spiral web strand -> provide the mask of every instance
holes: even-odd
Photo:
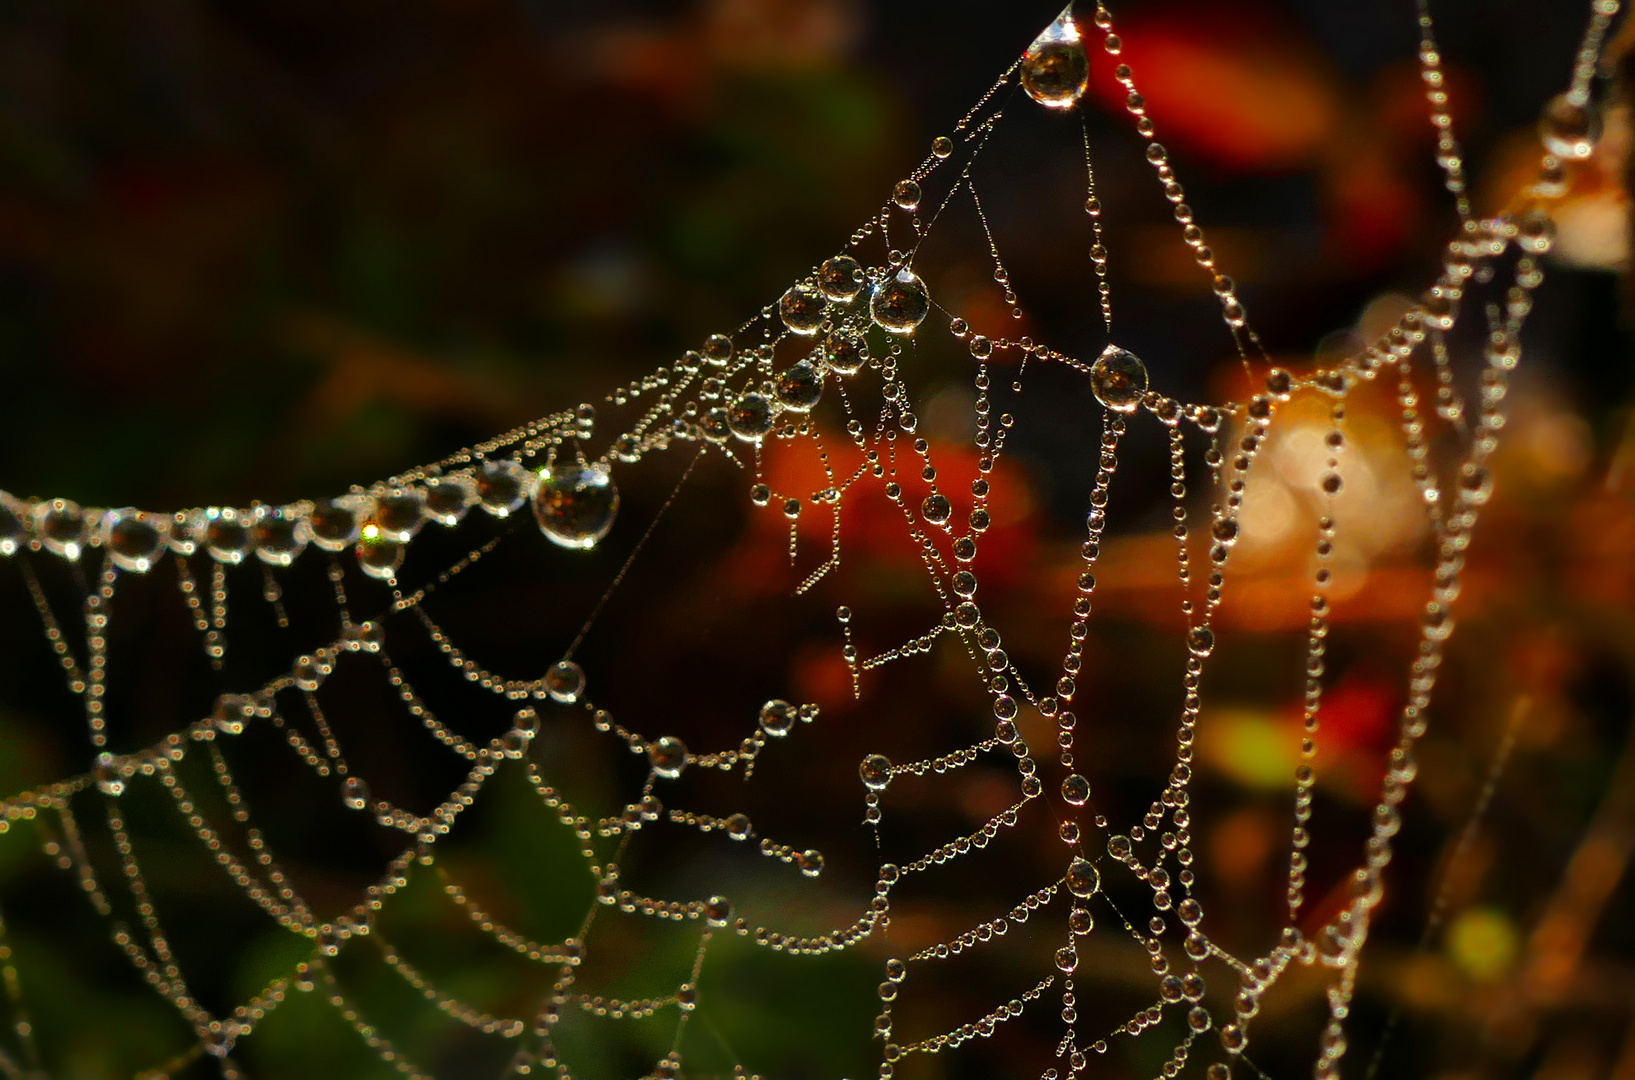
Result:
[[[336,959],[363,950],[448,1018],[508,1047],[502,1075],[575,1075],[555,1036],[564,1016],[577,1011],[615,1020],[673,1017],[675,1042],[649,1075],[686,1073],[680,1049],[714,936],[735,935],[773,952],[810,957],[889,939],[894,892],[1006,840],[1024,822],[1052,816],[1061,856],[1004,911],[885,963],[874,1031],[882,1080],[918,1056],[950,1053],[1027,1015],[1060,1008],[1060,1035],[1046,1080],[1085,1074],[1116,1039],[1170,1039],[1164,1077],[1197,1060],[1210,1078],[1260,1074],[1249,1051],[1261,1000],[1290,970],[1316,969],[1328,983],[1314,1076],[1338,1075],[1358,975],[1446,644],[1466,546],[1492,488],[1486,464],[1498,445],[1506,388],[1553,227],[1547,210],[1566,159],[1587,157],[1592,84],[1616,0],[1596,2],[1568,91],[1550,107],[1541,175],[1526,204],[1490,220],[1472,216],[1428,4],[1419,2],[1420,61],[1442,172],[1460,219],[1439,279],[1382,339],[1304,378],[1273,368],[1243,402],[1183,403],[1150,389],[1145,364],[1115,344],[1090,361],[942,310],[914,267],[921,246],[942,216],[968,212],[980,228],[1006,311],[1023,312],[972,171],[1008,109],[1075,106],[1096,50],[1115,63],[1122,47],[1107,9],[1058,19],[929,153],[847,245],[748,323],[608,397],[628,425],[601,444],[595,408],[566,410],[334,500],[149,514],[3,496],[0,548],[22,582],[97,755],[89,771],[6,797],[0,829],[35,841],[74,880],[135,970],[197,1035],[193,1049],[147,1073],[165,1077],[211,1059],[225,1078],[245,1075],[234,1053],[291,994],[317,995],[385,1065],[408,1077],[429,1076],[349,989]],[[862,760],[863,815],[881,849],[889,847],[893,788],[910,782],[959,783],[964,770],[999,759],[1015,770],[1008,803],[975,829],[878,865],[874,897],[848,924],[800,936],[739,915],[727,896],[666,900],[627,888],[620,871],[645,827],[661,822],[723,842],[753,840],[764,857],[817,878],[823,853],[761,833],[744,813],[714,814],[665,805],[666,784],[709,770],[751,778],[759,754],[818,717],[817,707],[771,699],[741,744],[704,750],[599,706],[576,652],[698,464],[711,458],[739,471],[754,505],[788,517],[790,562],[804,558],[802,531],[823,555],[794,591],[812,593],[844,564],[841,523],[850,500],[872,491],[892,502],[942,611],[918,636],[869,655],[852,609],[835,612],[853,695],[865,703],[874,673],[954,639],[989,698],[992,734],[966,746],[929,747],[919,760]],[[1319,415],[1323,446],[1304,672],[1302,764],[1295,770],[1282,936],[1263,954],[1232,952],[1210,937],[1210,918],[1195,894],[1191,779],[1201,700],[1246,501],[1292,414]],[[1402,448],[1437,554],[1393,747],[1344,904],[1306,932],[1316,756],[1322,733],[1333,557],[1345,527],[1335,508],[1351,470],[1347,405],[1367,384],[1393,381]],[[1079,761],[1084,647],[1122,447],[1137,425],[1155,425],[1166,443],[1186,655],[1168,779],[1139,820],[1115,822],[1100,813]],[[1014,363],[1012,394],[1022,389],[1030,362],[1079,372],[1105,408],[1083,535],[1077,594],[1060,619],[1061,660],[1036,686],[1013,665],[978,599],[980,552],[1013,418],[995,381]],[[398,582],[406,550],[423,530],[460,527],[470,510],[537,523],[561,547],[594,548],[618,514],[620,470],[662,452],[687,459],[676,485],[557,663],[538,679],[489,670],[432,613],[437,598],[515,533],[502,531],[413,590]],[[327,560],[333,633],[310,644],[284,675],[222,695],[212,713],[137,751],[114,752],[108,730],[108,631],[127,575],[166,573],[166,560],[208,661],[222,670],[238,612],[258,599],[229,598],[230,567],[262,565],[261,603],[287,628],[281,575],[298,560]],[[265,917],[311,944],[308,957],[226,1014],[202,1005],[171,942],[182,929],[161,911],[121,806],[135,786],[160,790],[215,864]],[[571,835],[596,894],[575,934],[544,942],[501,920],[440,856],[438,846],[501,772],[516,774]],[[295,760],[398,843],[380,876],[339,913],[302,894],[261,829],[239,777],[256,766],[235,740],[269,727]],[[339,670],[374,668],[406,714],[450,754],[464,776],[425,814],[378,796],[348,758],[347,721],[326,711],[321,688]],[[426,879],[481,935],[540,969],[545,990],[527,1011],[499,1016],[463,1000],[416,965],[414,943],[387,938],[380,916],[413,879]],[[899,1017],[916,984],[956,956],[1000,948],[1009,931],[1052,919],[1059,942],[1053,969],[1028,976],[957,1026],[923,1031]],[[960,473],[921,436],[904,371],[940,322],[974,361],[975,472]],[[681,925],[694,935],[690,969],[668,995],[622,998],[579,986],[605,924],[625,915]],[[531,749],[544,724],[579,724],[646,761],[646,780],[610,815],[576,805]],[[1190,209],[1129,66],[1116,67],[1136,133],[1247,371],[1270,360]],[[1080,947],[1094,933],[1124,935],[1148,958],[1152,1001],[1106,1029],[1085,1023]],[[399,634],[431,645],[458,677],[516,710],[508,731],[484,740],[435,710],[387,646]],[[27,973],[15,964],[0,921],[0,953],[13,1027],[0,1072],[18,1078],[43,1071],[27,1008]],[[1084,143],[1092,263],[1102,323],[1112,339],[1115,307],[1089,128]],[[1468,318],[1481,322],[1478,395],[1468,402],[1459,389],[1454,328]],[[778,491],[768,459],[807,454],[827,481],[818,491]],[[35,566],[49,559],[70,565],[84,592],[76,614],[51,597]],[[1025,712],[1054,731],[1054,756],[1030,746],[1020,732]],[[1144,890],[1146,920],[1102,888],[1114,878]],[[1204,999],[1211,979],[1237,986],[1227,1005]],[[1448,465],[1431,448],[1451,438],[1459,449]]]

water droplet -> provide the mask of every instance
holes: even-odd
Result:
[[[476,499],[475,486],[470,476],[456,475],[430,481],[426,485],[424,509],[427,517],[443,526],[453,526],[460,522]]]
[[[168,519],[129,508],[107,511],[101,526],[101,541],[114,565],[123,570],[141,573],[148,571],[166,550],[170,523]],[[4,522],[0,522],[0,551],[4,550]],[[7,511],[0,505],[0,516]]]
[[[1280,401],[1286,401],[1290,397],[1293,387],[1293,377],[1288,371],[1274,367],[1269,373],[1266,380],[1266,386],[1267,392]]]
[[[1523,216],[1517,224],[1517,243],[1530,254],[1544,254],[1549,252],[1555,240],[1556,226],[1548,214],[1541,210],[1533,210]]]
[[[932,141],[932,154],[939,159],[945,159],[952,155],[954,147],[952,140],[945,136],[938,136]]]
[[[798,710],[788,702],[780,699],[773,699],[766,702],[760,711],[759,722],[761,729],[769,735],[776,737],[786,736],[793,728],[798,718]]]
[[[339,498],[321,501],[316,505],[308,516],[308,526],[314,544],[326,551],[339,552],[353,545],[358,539],[363,520],[369,513],[371,500],[360,496],[344,496]]]
[[[117,797],[125,791],[125,779],[118,760],[111,753],[103,752],[97,756],[93,768],[93,775],[100,791],[107,795]]]
[[[1075,806],[1082,806],[1087,802],[1091,791],[1090,782],[1080,774],[1074,773],[1065,778],[1062,783],[1062,798],[1069,804]]]
[[[1057,950],[1055,957],[1055,964],[1059,970],[1070,974],[1077,970],[1078,956],[1075,947],[1067,946]]]
[[[651,766],[654,774],[667,779],[675,779],[679,776],[688,763],[689,757],[685,744],[678,738],[671,736],[664,736],[650,744],[648,753]]]
[[[825,298],[834,303],[849,303],[859,295],[865,285],[865,275],[859,262],[850,255],[839,255],[827,259],[819,268],[817,275],[818,288]]]
[[[854,375],[866,364],[869,357],[865,340],[861,335],[850,332],[836,332],[829,337],[824,346],[823,357],[830,370],[842,375]]]
[[[827,302],[823,294],[810,285],[799,283],[790,288],[780,299],[779,312],[786,327],[796,335],[807,336],[815,334],[823,323]]]
[[[1492,475],[1486,467],[1472,464],[1467,464],[1462,467],[1459,479],[1459,490],[1462,497],[1468,504],[1480,506],[1489,500],[1492,490]]]
[[[570,704],[577,702],[585,689],[586,677],[583,668],[574,661],[564,659],[551,666],[544,679],[545,688],[551,699],[559,703]]]
[[[1090,374],[1093,393],[1102,405],[1115,412],[1128,413],[1135,410],[1146,393],[1148,386],[1148,375],[1144,365],[1134,354],[1116,346],[1108,345],[1092,366]]]
[[[212,508],[206,511],[201,536],[207,551],[216,561],[231,565],[238,565],[253,547],[254,537],[251,527],[253,520],[251,513],[229,508]]]
[[[704,915],[710,925],[717,927],[725,926],[732,914],[732,903],[725,897],[716,894],[704,902]]]
[[[1100,875],[1095,865],[1088,860],[1080,857],[1074,857],[1066,874],[1066,883],[1070,892],[1081,898],[1087,898],[1100,890]]]
[[[731,339],[724,334],[712,334],[706,340],[703,346],[702,355],[707,362],[717,366],[723,365],[732,357],[734,349]]]
[[[1121,861],[1127,860],[1132,852],[1132,842],[1128,836],[1116,835],[1109,838],[1108,843],[1108,852],[1115,859]]]
[[[343,628],[342,635],[343,643],[348,650],[378,653],[383,646],[385,633],[379,623],[372,621],[366,621],[361,623],[350,623]]]
[[[357,776],[348,776],[342,783],[342,795],[343,801],[348,808],[355,810],[364,810],[371,804],[371,793],[367,783]]]
[[[253,532],[256,556],[267,565],[289,567],[306,547],[310,538],[309,526],[297,507],[267,508],[259,510]]]
[[[922,503],[921,510],[923,517],[929,522],[936,525],[943,525],[950,519],[952,511],[951,503],[947,498],[939,493],[934,493],[926,498]]]
[[[315,656],[305,655],[297,660],[292,669],[292,675],[298,689],[309,692],[317,690],[328,673],[325,664]]]
[[[1320,481],[1320,486],[1325,493],[1332,495],[1337,494],[1343,487],[1342,477],[1337,473],[1331,472],[1325,474]]]
[[[930,299],[924,284],[912,271],[905,267],[886,277],[876,287],[870,300],[870,311],[874,322],[887,331],[898,334],[912,334],[930,311]]]
[[[725,825],[729,838],[739,841],[745,840],[751,835],[752,827],[750,819],[744,813],[734,813],[726,819]]]
[[[823,372],[807,358],[798,361],[778,377],[776,385],[776,394],[779,404],[790,411],[799,412],[809,412],[821,398],[823,386]]]
[[[1048,108],[1059,109],[1069,108],[1077,102],[1087,88],[1089,73],[1089,59],[1069,4],[1056,19],[1030,45],[1024,54],[1021,66],[1022,85],[1030,97]]]
[[[360,568],[369,576],[383,580],[392,578],[402,563],[405,553],[404,544],[384,538],[375,524],[371,523],[362,530],[355,552]]]
[[[1540,138],[1548,152],[1564,160],[1583,160],[1591,156],[1601,132],[1599,115],[1585,104],[1577,102],[1570,94],[1564,93],[1557,96],[1546,105],[1539,123]]]
[[[1189,927],[1195,926],[1201,921],[1203,912],[1200,904],[1194,899],[1189,897],[1180,901],[1176,908],[1177,914],[1182,923]]]
[[[743,394],[728,410],[728,423],[733,434],[742,441],[756,442],[772,430],[774,419],[773,403],[764,395],[754,391]]]
[[[1069,913],[1069,926],[1073,933],[1082,935],[1090,933],[1094,927],[1094,918],[1090,911],[1082,907],[1075,906]]]
[[[505,518],[522,507],[529,499],[536,477],[516,460],[486,460],[474,476],[475,493],[484,510],[496,517]]]
[[[376,498],[373,519],[381,537],[389,541],[406,542],[416,535],[425,522],[424,494],[420,489],[411,487],[388,490]]]
[[[889,759],[879,754],[871,754],[864,758],[859,767],[859,775],[867,789],[875,791],[883,790],[890,783],[892,772],[892,766]]]
[[[28,544],[30,514],[26,503],[8,493],[0,491],[0,556],[12,556]]]
[[[36,505],[33,510],[34,531],[48,551],[71,560],[77,560],[84,549],[88,524],[79,505],[70,500],[57,498]]]
[[[571,464],[557,463],[539,470],[539,484],[533,495],[533,510],[537,523],[547,538],[560,546],[572,549],[593,549],[610,531],[619,507],[619,494],[607,470],[599,464]]]
[[[920,202],[922,192],[919,184],[911,179],[906,179],[897,183],[894,189],[892,198],[894,203],[903,210],[912,211],[916,210]]]
[[[820,876],[824,863],[824,859],[821,853],[815,849],[807,849],[796,856],[796,864],[803,875],[814,878]]]
[[[1186,635],[1186,643],[1189,651],[1194,655],[1200,657],[1207,657],[1211,653],[1215,643],[1214,634],[1208,626],[1200,625],[1189,629]]]

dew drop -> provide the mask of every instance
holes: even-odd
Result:
[[[712,365],[719,366],[726,364],[733,354],[734,350],[732,341],[728,336],[721,334],[712,334],[705,341],[702,350],[703,358]]]
[[[342,783],[342,795],[343,801],[348,808],[355,810],[365,810],[371,802],[371,793],[366,782],[355,776],[348,776]]]
[[[736,813],[729,816],[725,821],[725,825],[728,837],[739,842],[746,839],[751,835],[752,827],[750,819],[744,813]]]
[[[932,154],[939,159],[945,159],[952,155],[954,147],[952,140],[945,136],[938,136],[932,141]]]
[[[392,578],[402,563],[405,553],[403,544],[383,537],[377,525],[371,523],[362,530],[355,552],[360,567],[366,575],[383,580]]]
[[[387,540],[405,542],[418,533],[425,520],[425,508],[424,493],[417,488],[401,488],[388,491],[377,498],[375,504],[374,522],[381,537]]]
[[[111,753],[103,752],[97,756],[93,768],[93,774],[98,788],[103,794],[115,797],[119,796],[125,791],[125,780],[116,758]]]
[[[611,529],[619,507],[619,494],[607,470],[599,464],[557,464],[539,470],[539,485],[533,495],[533,510],[537,523],[547,538],[562,547],[581,550],[594,548]]]
[[[829,369],[841,375],[854,375],[865,365],[869,358],[866,343],[861,335],[849,332],[837,333],[828,337],[823,350],[823,357]]]
[[[1030,45],[1024,54],[1021,65],[1022,85],[1030,97],[1048,108],[1063,109],[1072,107],[1083,94],[1088,84],[1089,60],[1079,30],[1073,18],[1071,3]]]
[[[1492,479],[1489,470],[1482,465],[1466,464],[1461,470],[1459,478],[1459,491],[1465,502],[1477,506],[1485,504],[1491,496],[1492,488]]]
[[[894,189],[892,198],[894,203],[900,208],[907,211],[912,211],[916,210],[920,202],[922,194],[920,185],[912,179],[906,179],[897,183]]]
[[[326,674],[323,664],[314,656],[304,655],[297,660],[292,670],[292,676],[298,689],[309,692],[318,690]]]
[[[859,774],[864,784],[869,790],[876,791],[883,790],[891,782],[892,766],[888,758],[879,754],[871,754],[863,759],[859,767]]]
[[[425,490],[425,514],[432,520],[444,526],[457,525],[464,517],[476,498],[473,481],[467,476],[452,476],[430,481]]]
[[[1100,874],[1094,864],[1082,857],[1075,857],[1070,865],[1066,875],[1066,883],[1071,894],[1082,898],[1086,898],[1096,893],[1100,887]]]
[[[649,748],[648,755],[653,772],[658,776],[668,779],[676,779],[689,762],[689,755],[685,744],[679,739],[673,736],[664,736],[652,743]]]
[[[169,532],[169,521],[162,516],[152,515],[130,508],[110,511],[104,516],[101,528],[102,542],[113,564],[122,570],[146,573],[166,550]],[[0,521],[0,550],[4,549],[4,523]],[[0,515],[5,513],[4,507],[0,507]]]
[[[202,536],[207,552],[217,561],[229,565],[239,565],[253,547],[254,537],[251,528],[251,514],[230,508],[212,508],[206,512]]]
[[[779,301],[779,313],[786,327],[792,332],[801,336],[811,336],[817,332],[824,320],[827,303],[824,294],[809,284],[799,283],[790,288]]]
[[[849,303],[859,295],[865,283],[865,278],[860,262],[848,255],[839,255],[827,259],[820,267],[817,274],[817,286],[824,297],[835,303]]]
[[[824,864],[824,859],[821,853],[815,849],[807,849],[796,856],[796,865],[804,876],[816,878],[820,875]]]
[[[1570,94],[1563,93],[1551,100],[1544,109],[1539,124],[1540,137],[1544,147],[1553,155],[1564,160],[1583,160],[1591,156],[1600,133],[1600,122],[1597,114],[1585,104],[1576,102]]]
[[[821,398],[823,387],[823,372],[808,359],[800,359],[778,377],[775,391],[779,404],[790,411],[803,413],[811,410]]]
[[[870,312],[874,322],[887,331],[897,334],[912,334],[930,311],[930,299],[924,284],[912,271],[905,267],[887,277],[875,287],[870,303]]]
[[[1135,355],[1117,346],[1108,345],[1092,366],[1090,374],[1093,393],[1101,404],[1112,411],[1123,413],[1134,412],[1148,389],[1148,375],[1144,365]]]
[[[485,461],[474,477],[476,496],[484,510],[495,517],[504,518],[521,508],[529,499],[531,485],[538,481],[524,466],[513,460],[504,459]]]
[[[951,504],[947,497],[935,492],[922,502],[921,509],[923,517],[929,522],[936,525],[944,525],[950,519],[952,511]]]
[[[25,502],[5,492],[0,491],[0,556],[12,556],[27,545],[29,533],[29,514]]]
[[[1195,656],[1206,657],[1212,652],[1215,642],[1213,631],[1208,626],[1200,625],[1189,629],[1186,635],[1186,642],[1188,650]]]
[[[794,727],[798,716],[798,710],[788,702],[780,699],[771,699],[764,704],[759,715],[759,725],[766,734],[775,737],[786,737]]]
[[[344,551],[356,542],[369,507],[369,499],[359,496],[346,496],[339,498],[320,501],[308,516],[308,525],[313,543],[323,550],[334,552]]]
[[[728,410],[728,423],[732,434],[741,440],[749,442],[758,441],[771,431],[774,421],[773,403],[764,395],[754,391],[743,394]]]
[[[1074,806],[1082,806],[1087,802],[1090,795],[1091,787],[1089,781],[1082,775],[1075,773],[1065,778],[1062,783],[1062,796],[1065,802]]]
[[[1070,945],[1057,950],[1055,957],[1055,964],[1059,970],[1070,974],[1077,970],[1078,959],[1077,950]]]
[[[584,670],[579,664],[571,660],[564,659],[553,665],[546,674],[544,680],[545,689],[553,701],[564,704],[571,704],[577,702],[584,691],[586,679]]]
[[[732,914],[732,904],[725,896],[715,895],[706,900],[704,906],[704,915],[710,925],[717,927],[725,926]]]
[[[253,531],[255,554],[266,565],[282,567],[290,566],[306,547],[310,539],[308,526],[297,507],[264,508],[257,514]]]

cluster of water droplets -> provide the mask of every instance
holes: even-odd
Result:
[[[583,405],[378,484],[320,501],[166,512],[83,508],[66,498],[22,499],[0,492],[0,554],[20,565],[70,689],[83,700],[97,754],[89,773],[5,799],[0,826],[49,814],[76,836],[71,799],[92,786],[108,799],[115,844],[129,848],[117,802],[138,778],[161,785],[238,886],[279,924],[313,941],[313,957],[226,1018],[209,1015],[187,991],[152,905],[142,902],[142,936],[121,934],[120,947],[197,1030],[202,1050],[223,1060],[283,998],[320,987],[368,1044],[395,1065],[404,1055],[348,1001],[327,961],[355,940],[372,940],[393,970],[455,1020],[517,1044],[510,1072],[571,1075],[552,1038],[565,1009],[621,1020],[675,1010],[680,1028],[699,1006],[698,977],[712,933],[731,932],[776,952],[813,956],[884,937],[900,883],[1004,840],[1027,815],[1053,814],[1061,861],[1010,908],[916,954],[886,960],[874,1030],[884,1080],[911,1054],[938,1054],[995,1034],[1057,987],[1063,1036],[1044,1080],[1078,1077],[1114,1038],[1141,1036],[1179,1009],[1185,1031],[1159,1070],[1174,1077],[1212,1032],[1210,1080],[1223,1080],[1242,1061],[1263,998],[1294,965],[1333,971],[1315,1075],[1337,1076],[1360,958],[1411,782],[1472,528],[1493,487],[1486,462],[1496,449],[1522,328],[1554,234],[1546,200],[1561,193],[1561,166],[1593,152],[1597,123],[1590,81],[1616,3],[1597,0],[1571,90],[1550,104],[1540,126],[1545,152],[1532,205],[1488,219],[1470,217],[1430,19],[1422,13],[1420,61],[1446,183],[1459,200],[1461,231],[1445,250],[1443,273],[1394,327],[1355,355],[1303,377],[1273,367],[1245,402],[1185,403],[1162,394],[1143,360],[1111,341],[1090,362],[949,312],[948,332],[973,358],[976,474],[969,479],[970,511],[960,516],[919,427],[900,361],[927,327],[934,301],[913,265],[937,185],[956,167],[937,212],[963,194],[981,223],[1007,307],[1023,312],[968,168],[1002,116],[1007,85],[1056,113],[1078,108],[1090,82],[1092,25],[1108,57],[1123,48],[1102,5],[1085,24],[1067,8],[852,238],[750,321],[608,396],[608,405],[636,414],[592,461],[579,448],[594,437],[595,410]],[[530,513],[542,535],[561,549],[595,548],[617,524],[617,470],[681,444],[731,459],[751,474],[750,503],[788,518],[792,559],[804,506],[826,505],[834,517],[829,558],[799,585],[804,592],[841,563],[840,518],[850,489],[868,484],[900,507],[943,614],[925,633],[874,657],[858,650],[852,608],[836,611],[855,693],[872,670],[929,651],[945,635],[962,640],[992,709],[992,736],[920,760],[896,762],[874,752],[857,765],[866,825],[882,836],[893,785],[999,759],[1015,766],[1015,800],[980,825],[917,856],[879,864],[872,899],[850,924],[808,937],[749,922],[724,895],[673,902],[636,894],[622,880],[622,845],[659,820],[753,847],[809,878],[823,873],[822,852],[761,834],[744,812],[718,816],[664,805],[665,788],[692,770],[751,771],[763,748],[818,719],[816,707],[767,700],[738,745],[697,752],[673,734],[629,728],[591,700],[587,672],[568,654],[530,678],[506,677],[473,661],[426,612],[421,594],[396,593],[392,613],[425,635],[461,677],[516,706],[512,726],[499,738],[474,742],[435,714],[388,655],[382,622],[352,618],[341,559],[394,588],[408,545],[427,526],[457,528],[474,507],[499,519]],[[1394,374],[1406,449],[1438,553],[1398,732],[1348,904],[1310,937],[1298,929],[1311,841],[1313,760],[1321,730],[1334,516],[1319,525],[1306,662],[1302,763],[1294,774],[1286,926],[1262,956],[1236,957],[1214,942],[1198,898],[1190,791],[1202,677],[1218,647],[1214,617],[1225,591],[1248,480],[1286,402],[1313,394],[1331,403],[1321,494],[1331,501],[1345,485],[1346,398],[1356,385]],[[1138,821],[1116,825],[1099,812],[1076,749],[1075,711],[1119,449],[1132,424],[1152,422],[1167,438],[1185,649],[1184,695],[1169,778]],[[105,626],[120,574],[148,574],[169,554],[208,653],[219,661],[227,624],[224,568],[259,560],[276,605],[275,575],[314,547],[330,558],[340,633],[297,657],[286,675],[219,699],[213,710],[149,749],[123,755],[104,749]],[[982,607],[978,555],[991,522],[992,477],[1016,418],[994,409],[993,368],[1002,360],[1056,364],[1081,373],[1103,412],[1076,591],[1062,617],[1066,645],[1052,682],[1035,688],[1021,678]],[[225,791],[238,791],[223,746],[256,725],[272,725],[302,762],[334,783],[342,805],[404,835],[404,851],[349,912],[322,918],[288,884],[260,842],[234,856],[180,780],[175,763],[203,753]],[[541,945],[499,922],[436,862],[435,846],[499,768],[520,768],[539,798],[576,836],[597,895],[581,933]],[[376,916],[417,865],[437,872],[444,894],[492,938],[553,972],[550,991],[533,1017],[491,1017],[439,989],[379,934]],[[317,697],[340,663],[377,657],[408,714],[469,767],[465,779],[431,814],[413,814],[379,797],[351,767]],[[971,1021],[937,1032],[903,1032],[896,1011],[915,970],[991,944],[1046,912],[1062,921],[1052,969]],[[574,989],[598,908],[698,926],[697,961],[669,997],[625,1000]],[[570,804],[529,752],[545,723],[575,716],[646,763],[644,785],[619,813],[595,818]],[[1097,930],[1127,935],[1147,953],[1158,1000],[1109,1031],[1086,1031],[1080,1008],[1083,939]],[[1260,348],[1234,284],[1215,264],[1128,66],[1113,71],[1185,243],[1209,278],[1230,337],[1247,359]],[[104,566],[85,611],[87,664],[81,665],[28,565],[34,552]],[[1478,401],[1463,401],[1452,378],[1449,339],[1471,289],[1496,285],[1507,264],[1511,282],[1489,309]],[[829,482],[816,492],[775,491],[763,454],[775,440],[816,450]],[[1096,235],[1089,257],[1110,338],[1113,307],[1087,133],[1087,207]],[[863,465],[839,474],[821,444],[820,415],[837,414]],[[1147,887],[1152,915],[1144,921],[1111,904],[1102,881],[1114,872]],[[1430,422],[1464,427],[1451,482],[1440,480]],[[65,856],[101,912],[112,910],[82,845]],[[1029,709],[1056,728],[1050,752],[1029,746],[1017,721]],[[1234,972],[1240,984],[1226,1005],[1208,993],[1207,964]],[[1208,441],[1203,478],[1187,465],[1185,431]],[[1414,364],[1436,378],[1435,408],[1422,409]],[[673,1078],[684,1067],[675,1051],[655,1063],[651,1076]],[[1208,492],[1207,519],[1193,528],[1189,490]],[[208,596],[191,575],[196,559],[213,567]],[[1191,571],[1194,537],[1203,541],[1201,589]],[[132,857],[123,876],[144,896],[141,869]],[[907,473],[931,488],[922,499],[903,491]]]

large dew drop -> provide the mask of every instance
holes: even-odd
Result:
[[[922,281],[909,269],[905,267],[889,275],[875,288],[870,303],[870,311],[874,322],[887,331],[898,334],[911,334],[926,317],[930,309],[929,295]]]
[[[783,322],[790,331],[802,337],[816,334],[824,321],[827,303],[825,295],[812,286],[802,283],[790,288],[780,300],[779,311]]]
[[[1148,386],[1148,375],[1144,365],[1136,355],[1110,344],[1092,366],[1090,374],[1093,393],[1101,404],[1112,411],[1123,413],[1133,412],[1146,394]]]
[[[102,543],[114,565],[123,570],[141,573],[146,573],[167,549],[169,523],[165,518],[128,508],[108,512],[104,517],[102,525]]]
[[[1083,94],[1088,84],[1089,59],[1077,26],[1072,17],[1071,4],[1033,42],[1024,54],[1021,66],[1021,78],[1024,89],[1036,101],[1049,108],[1063,109],[1072,107]]]
[[[592,549],[610,530],[619,506],[619,494],[606,469],[597,464],[557,464],[540,469],[539,485],[533,496],[534,514],[541,529],[550,540],[561,546],[574,549]]]
[[[796,412],[809,412],[821,397],[823,386],[823,372],[808,359],[801,359],[780,375],[776,384],[775,390],[778,401],[785,409]]]

